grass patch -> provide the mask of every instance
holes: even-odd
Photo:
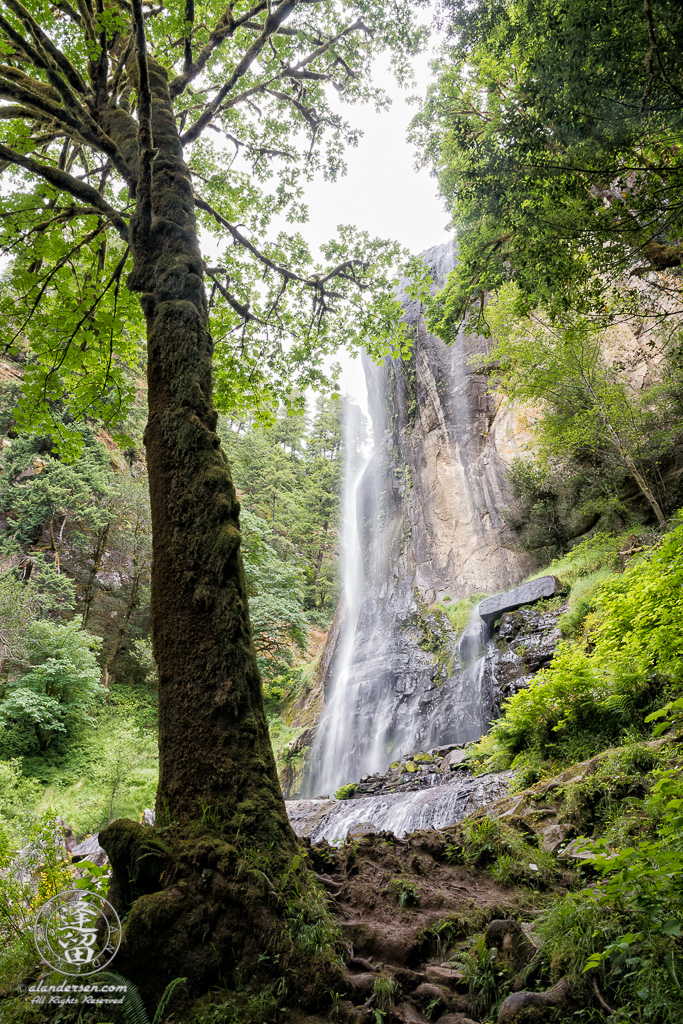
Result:
[[[488,595],[482,592],[478,592],[460,600],[448,602],[439,602],[438,607],[447,617],[456,636],[461,634],[467,626],[471,618],[472,612],[475,606]]]

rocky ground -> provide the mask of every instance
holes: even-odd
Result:
[[[313,1024],[334,1019],[355,1024],[474,1024],[495,1019],[496,1024],[551,1024],[555,1021],[602,1019],[607,1007],[597,986],[566,977],[550,978],[535,930],[535,919],[551,899],[589,883],[594,876],[592,857],[577,837],[590,834],[591,802],[609,792],[614,800],[633,798],[646,784],[646,774],[610,778],[609,765],[622,754],[622,748],[605,752],[525,790],[494,800],[452,828],[417,832],[398,840],[392,833],[354,834],[340,847],[308,844],[310,861],[326,891],[345,944],[346,981],[332,1015],[317,1017],[292,1012],[285,1018],[295,1024]],[[506,980],[506,995],[493,1017],[481,1001],[485,970],[473,974],[472,950],[498,964]],[[640,745],[643,759],[659,754],[670,740],[665,738]],[[517,863],[506,879],[501,881],[500,858],[506,856]]]

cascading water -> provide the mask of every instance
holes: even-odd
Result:
[[[333,793],[342,785],[386,769],[389,764],[406,753],[478,739],[494,715],[484,652],[487,636],[477,612],[458,640],[439,601],[456,600],[477,591],[502,591],[529,572],[500,513],[508,501],[503,464],[489,433],[491,404],[486,394],[486,381],[469,368],[468,355],[484,344],[462,336],[449,348],[426,331],[420,303],[404,297],[404,318],[415,341],[410,361],[388,360],[380,367],[364,362],[376,448],[365,466],[346,474],[344,529],[344,621],[326,679],[326,708],[315,738],[301,793],[310,797]],[[422,257],[439,289],[458,260],[454,243],[428,250]],[[444,800],[456,808],[450,782],[426,802]],[[421,798],[410,796],[413,821],[423,821]],[[384,812],[378,805],[377,814],[407,828],[397,809]],[[344,815],[365,815],[364,806],[348,807]],[[392,806],[409,797],[405,792],[389,802]],[[350,802],[363,806],[375,797]]]
[[[442,828],[452,824],[485,804],[506,794],[511,772],[473,778],[464,773],[452,776],[443,784],[412,792],[385,794],[341,801],[323,799],[288,801],[288,815],[297,834],[308,836],[314,844],[325,839],[332,841],[345,838],[349,830],[360,823],[370,824],[378,831],[390,831],[399,836],[421,829]]]
[[[365,584],[365,576],[358,519],[358,491],[370,457],[358,458],[354,441],[358,428],[355,406],[347,402],[345,429],[345,454],[342,535],[342,572],[344,619],[335,656],[331,694],[318,730],[312,754],[312,769],[309,786],[314,791],[334,791],[340,784],[339,780],[349,771],[348,756],[351,745],[351,734],[355,724],[349,712],[357,700],[352,666],[356,632]]]

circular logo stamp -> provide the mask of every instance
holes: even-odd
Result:
[[[34,927],[34,938],[36,947],[41,958],[50,968],[62,974],[81,976],[93,974],[106,968],[117,953],[121,940],[121,923],[113,906],[99,894],[77,889],[69,889],[61,892],[49,899],[39,910]]]

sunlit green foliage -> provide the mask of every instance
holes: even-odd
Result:
[[[540,463],[581,463],[607,468],[602,494],[590,494],[593,502],[598,495],[604,499],[615,498],[619,483],[628,480],[660,523],[665,519],[661,507],[666,496],[657,483],[666,460],[670,458],[683,433],[679,375],[664,364],[653,375],[648,388],[639,390],[630,385],[622,366],[608,363],[605,353],[609,349],[608,318],[602,323],[574,313],[557,314],[554,321],[544,309],[525,317],[516,317],[514,309],[520,291],[517,285],[506,282],[489,305],[486,314],[496,339],[486,356],[485,363],[493,369],[492,389],[500,390],[515,406],[531,405],[537,412],[534,427],[536,452]]]
[[[446,601],[439,603],[439,608],[446,614],[451,625],[456,635],[461,634],[469,623],[475,605],[487,595],[483,593],[475,593],[465,598],[455,601]]]
[[[372,238],[361,228],[342,224],[316,255],[298,229],[308,218],[303,186],[316,174],[334,179],[345,173],[345,148],[358,142],[351,105],[367,100],[382,110],[390,99],[372,80],[371,69],[378,54],[389,51],[392,70],[401,86],[411,81],[410,57],[422,47],[427,31],[414,16],[424,0],[393,9],[373,0],[342,4],[289,3],[267,22],[264,8],[233,4],[227,20],[223,3],[201,0],[188,11],[184,3],[168,3],[145,20],[146,52],[168,75],[171,102],[191,175],[197,221],[208,252],[204,267],[213,338],[216,399],[222,411],[282,403],[301,408],[303,393],[335,382],[338,369],[327,357],[342,345],[369,347],[377,356],[407,346],[391,275],[407,255],[394,243]],[[131,9],[107,5],[86,20],[37,0],[25,8],[9,6],[0,27],[6,107],[0,131],[6,187],[0,200],[0,250],[9,261],[0,284],[0,321],[9,352],[26,361],[16,422],[51,434],[63,450],[78,455],[83,441],[68,425],[86,415],[98,417],[124,436],[123,417],[134,398],[136,368],[146,325],[137,298],[126,286],[133,259],[127,229],[135,208],[138,153],[128,148],[137,131],[138,99],[129,70],[130,48],[120,44],[132,31]],[[46,50],[41,31],[52,40]]]
[[[683,603],[680,598],[683,581],[683,526],[679,525],[651,550],[630,564],[623,573],[608,575],[593,598],[595,609],[586,621],[582,637],[560,643],[551,666],[538,674],[528,688],[521,690],[503,704],[503,714],[479,745],[477,756],[489,764],[506,768],[522,751],[537,751],[541,758],[579,760],[618,740],[628,728],[645,729],[645,717],[669,697],[679,695],[683,681]],[[566,557],[565,569],[567,581],[605,563],[605,554],[614,554],[614,543],[588,543]],[[562,562],[554,564],[562,576]]]
[[[611,1004],[621,1007],[620,1020],[674,1024],[679,1020],[683,986],[683,886],[683,859],[680,769],[663,768],[656,772],[651,793],[636,815],[637,832],[617,842],[598,840],[585,843],[602,877],[598,884],[555,902],[540,921],[539,933],[544,941],[541,956],[552,981],[564,975],[594,979]]]
[[[432,326],[445,337],[453,337],[464,317],[484,327],[482,297],[511,278],[520,285],[518,311],[549,304],[554,312],[572,309],[604,311],[604,299],[615,286],[634,285],[629,295],[621,295],[622,312],[658,306],[657,290],[648,296],[638,290],[639,278],[654,270],[674,270],[669,282],[660,277],[658,288],[675,290],[681,259],[681,202],[680,96],[683,79],[683,40],[677,0],[619,0],[608,5],[597,0],[480,0],[443,0],[440,6],[447,35],[434,84],[412,131],[426,163],[431,163],[460,239],[460,264],[431,310]]]
[[[67,737],[79,727],[91,722],[90,710],[101,694],[99,670],[94,652],[99,645],[98,640],[81,630],[77,621],[61,624],[42,619],[27,624],[26,663],[16,665],[16,674],[3,684],[0,699],[0,721],[3,726],[2,749],[10,754],[29,754],[48,747],[58,737]]]

